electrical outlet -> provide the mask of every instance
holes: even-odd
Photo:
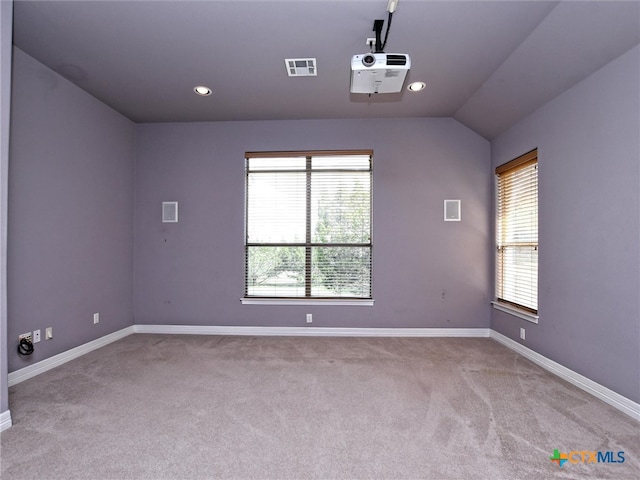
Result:
[[[93,316],[93,324],[98,324],[99,322],[99,313],[94,313]]]
[[[53,338],[52,327],[47,327],[45,331],[45,339],[48,340],[52,339]]]
[[[520,339],[525,340],[525,328],[520,328]]]
[[[26,333],[19,335],[19,341],[23,339],[26,339],[30,341],[31,343],[32,339],[32,334],[33,333],[29,332],[27,333]]]
[[[308,323],[312,323],[312,314],[306,314],[306,322]]]
[[[40,342],[41,338],[41,334],[40,329],[33,331],[33,343],[37,343]]]
[[[376,40],[375,36],[374,38],[369,37],[371,38],[367,38],[365,44],[370,47],[371,47],[372,49],[375,44]]]

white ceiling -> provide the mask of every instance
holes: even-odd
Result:
[[[87,1],[14,1],[14,44],[135,122],[166,122],[330,118],[410,117],[453,117],[487,138],[492,138],[520,119],[640,42],[640,1],[455,1],[401,0],[392,21],[386,53],[408,53],[413,63],[407,81],[425,81],[428,87],[422,92],[367,96],[349,93],[351,55],[368,52],[365,39],[373,36],[373,20],[386,18],[387,0],[327,0]],[[288,78],[284,58],[317,57],[318,77]],[[214,92],[210,97],[197,97],[191,89],[200,83],[210,86]]]

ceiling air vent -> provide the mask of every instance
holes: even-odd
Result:
[[[316,59],[314,58],[300,58],[296,59],[285,59],[285,63],[288,75],[288,76],[292,77],[307,76],[317,76]]]

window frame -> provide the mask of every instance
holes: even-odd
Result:
[[[316,150],[294,151],[251,151],[245,152],[245,173],[244,246],[244,291],[241,300],[243,304],[312,305],[339,305],[370,306],[374,305],[373,294],[373,150],[366,149],[362,150]],[[344,171],[355,171],[369,172],[369,242],[359,243],[331,243],[313,242],[311,236],[311,181],[313,172],[340,172],[339,168],[323,169],[312,169],[311,159],[323,156],[369,156],[369,170],[344,169]],[[304,169],[292,168],[291,171],[306,173],[306,184],[307,192],[305,222],[306,237],[304,242],[283,243],[279,242],[249,242],[249,177],[250,173],[265,172],[269,174],[269,170],[258,170],[250,171],[249,166],[249,160],[259,158],[286,158],[288,157],[306,157],[306,165]],[[344,247],[369,248],[369,297],[343,296],[315,296],[311,294],[312,284],[311,280],[312,260],[312,251],[314,247]],[[304,296],[273,296],[249,294],[248,269],[249,247],[274,246],[305,247],[304,276],[305,289]],[[276,172],[289,172],[286,168]]]
[[[496,204],[496,221],[495,236],[496,240],[495,263],[494,301],[492,301],[493,306],[497,309],[534,323],[538,323],[539,295],[539,225],[538,219],[539,213],[539,184],[538,149],[536,148],[514,159],[495,168]],[[536,219],[535,242],[530,240],[521,242],[509,242],[508,247],[532,246],[537,251],[535,273],[536,289],[530,288],[530,292],[535,294],[535,309],[530,305],[522,304],[504,297],[504,291],[500,291],[500,287],[506,283],[501,280],[500,274],[504,274],[504,262],[502,263],[501,253],[507,246],[501,237],[501,226],[504,221],[501,217],[501,199],[500,174],[513,173],[528,167],[535,165],[535,201]]]

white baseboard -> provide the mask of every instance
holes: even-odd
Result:
[[[629,399],[558,363],[551,360],[511,339],[491,329],[490,337],[510,349],[518,353],[548,371],[601,400],[633,418],[640,421],[640,404],[636,403]]]
[[[6,411],[1,413],[0,414],[0,432],[4,431],[12,426],[12,422],[11,415],[9,410]]]
[[[115,332],[51,357],[8,374],[8,385],[9,387],[52,369],[69,361],[134,333],[134,327],[132,326]]]
[[[489,337],[491,329],[473,328],[466,329],[446,328],[349,328],[327,327],[270,327],[248,326],[196,326],[174,325],[134,325],[134,333],[161,334],[223,335],[250,336],[303,336],[358,337]]]

